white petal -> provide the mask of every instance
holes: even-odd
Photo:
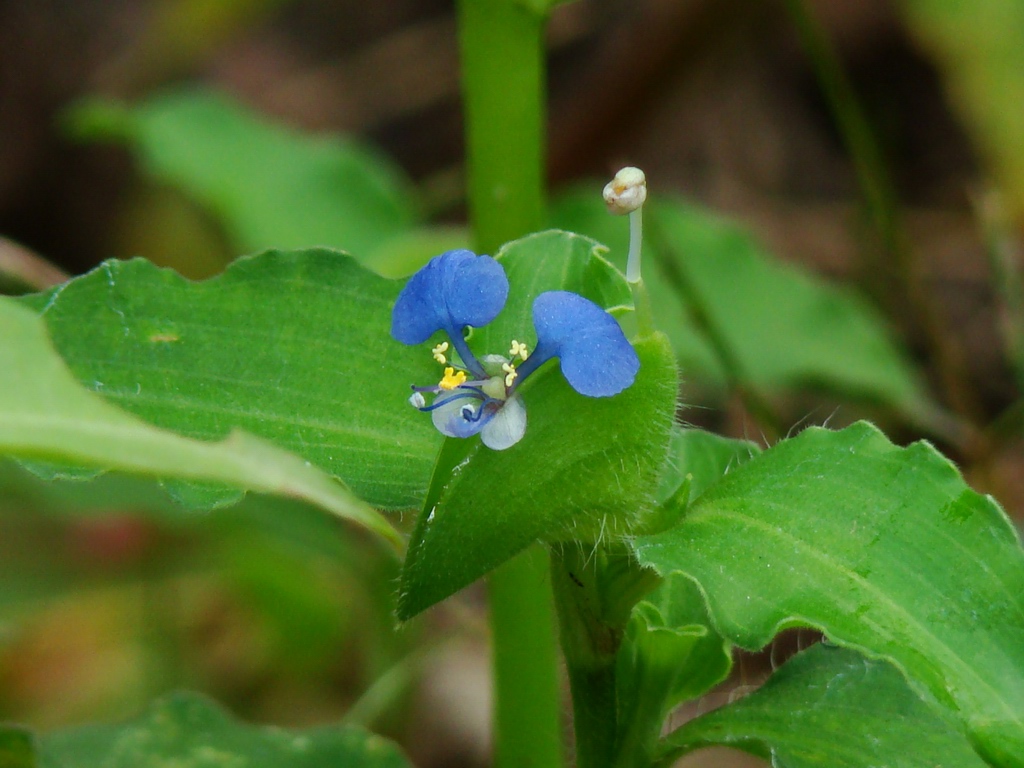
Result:
[[[526,409],[518,395],[513,395],[494,416],[486,423],[481,432],[482,442],[488,447],[494,450],[505,450],[518,442],[524,435],[527,423]]]

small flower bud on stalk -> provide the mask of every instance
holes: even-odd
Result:
[[[611,213],[620,215],[630,213],[641,208],[646,200],[647,194],[646,177],[642,170],[634,167],[625,167],[618,172],[613,179],[604,187],[603,196]]]
[[[654,328],[652,311],[642,282],[641,263],[642,233],[642,208],[647,198],[647,184],[644,172],[638,168],[626,167],[621,169],[609,183],[604,187],[603,196],[610,213],[614,215],[629,214],[630,228],[630,241],[626,271],[626,278],[632,290],[640,330],[645,333],[653,332]]]

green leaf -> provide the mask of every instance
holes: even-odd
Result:
[[[397,543],[398,535],[386,519],[351,495],[348,490],[303,460],[241,431],[233,431],[220,443],[202,442],[157,429],[107,403],[80,386],[51,347],[41,320],[27,309],[6,298],[0,300],[0,455],[18,458],[36,458],[80,466],[109,469],[161,478],[175,478],[224,484],[240,489],[303,499],[367,527]]]
[[[670,696],[666,703],[666,711],[685,700],[699,696],[723,680],[731,669],[730,646],[710,628],[710,621],[703,597],[693,581],[680,574],[672,574],[637,606],[628,631],[640,648],[646,666],[659,667]]]
[[[905,356],[893,343],[883,320],[875,310],[851,290],[828,285],[793,266],[776,262],[740,228],[677,202],[654,206],[650,230],[670,273],[674,271],[677,289],[704,314],[710,330],[728,349],[735,362],[740,382],[767,391],[803,386],[818,386],[914,412],[924,409],[925,395]]]
[[[409,764],[396,747],[384,739],[354,727],[325,726],[303,730],[251,726],[236,720],[207,699],[192,693],[176,693],[157,701],[136,719],[118,725],[91,725],[42,736],[38,749],[41,768],[163,768],[167,766],[182,768],[224,768],[228,766],[263,766],[277,768],[333,768],[340,766],[355,768],[408,768]]]
[[[634,385],[613,398],[590,398],[579,395],[564,381],[555,362],[529,379],[522,389],[530,423],[521,442],[506,451],[496,452],[482,446],[478,438],[445,441],[405,563],[399,601],[399,618],[407,619],[477,579],[539,539],[594,541],[626,533],[650,509],[655,481],[664,461],[674,412],[677,382],[670,349],[660,334],[636,343],[642,367]],[[511,338],[535,343],[531,309],[534,297],[547,290],[573,290],[608,308],[626,309],[630,298],[624,278],[598,254],[596,242],[577,235],[551,230],[508,243],[498,254],[511,282],[506,310],[488,326],[475,330],[469,342],[477,354],[507,354]]]
[[[669,455],[658,486],[657,496],[658,502],[665,502],[679,490],[685,481],[689,481],[689,494],[687,498],[691,502],[733,468],[756,456],[761,449],[753,442],[722,437],[703,430],[673,426]]]
[[[818,644],[787,662],[759,690],[738,701],[687,723],[665,738],[663,760],[700,747],[715,745],[733,746],[766,758],[779,768],[984,768],[985,764],[974,752],[954,716],[921,700],[893,666],[883,661],[867,659],[853,651]]]
[[[417,216],[409,182],[391,162],[371,149],[335,135],[310,136],[271,122],[215,91],[181,90],[164,93],[132,106],[96,100],[84,103],[70,115],[73,129],[82,137],[123,139],[134,150],[146,173],[157,181],[177,187],[218,215],[235,246],[246,253],[271,248],[292,249],[320,245],[342,248],[363,257],[413,225]]]
[[[679,527],[635,541],[638,560],[665,575],[679,570],[695,579],[705,594],[716,629],[734,643],[749,649],[764,647],[778,631],[794,625],[820,628],[832,641],[890,659],[941,702],[960,712],[977,749],[997,764],[1024,766],[1024,591],[1024,557],[1014,528],[994,500],[970,491],[952,464],[924,442],[904,449],[892,445],[874,426],[862,423],[838,432],[812,428],[737,467],[695,501]]]
[[[644,756],[650,757],[666,716],[676,706],[686,700],[698,697],[726,678],[731,668],[731,648],[711,627],[701,592],[691,580],[680,574],[670,574],[661,585],[636,607],[627,627],[625,640],[618,654],[616,673],[620,727],[625,729],[619,740],[620,754],[632,752],[639,744]]]
[[[27,301],[43,315],[57,349],[82,384],[152,424],[198,439],[216,440],[239,428],[268,440],[342,479],[359,497],[377,506],[394,508],[420,505],[440,439],[430,422],[406,403],[410,383],[432,381],[437,373],[428,351],[406,347],[389,339],[390,311],[402,283],[378,277],[339,252],[322,249],[292,252],[271,252],[235,261],[224,274],[203,282],[191,282],[142,260],[106,262],[93,272]],[[200,493],[214,501],[218,494],[204,488]]]
[[[626,765],[637,759],[649,761],[666,716],[679,703],[699,696],[726,677],[731,667],[731,647],[712,629],[703,596],[694,582],[681,574],[667,574],[660,585],[634,608],[617,662],[617,681],[620,734],[618,740],[620,760]],[[756,456],[760,449],[751,442],[724,438],[701,430],[673,426],[668,456],[658,487],[656,498],[663,505],[654,527],[645,526],[645,530],[659,530],[677,524],[687,505],[734,467]]]

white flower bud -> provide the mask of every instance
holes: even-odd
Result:
[[[646,176],[641,169],[633,167],[625,167],[619,171],[612,180],[604,187],[603,196],[610,213],[618,215],[631,213],[641,208],[646,200],[647,196]]]

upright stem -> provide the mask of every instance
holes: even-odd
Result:
[[[495,697],[494,722],[494,765],[498,768],[557,768],[563,764],[561,714],[561,702],[557,670],[557,649],[547,554],[540,548],[535,546],[507,562],[489,576],[489,588]]]
[[[467,151],[469,208],[477,251],[492,253],[503,243],[544,226],[544,214],[544,17],[517,0],[459,0],[458,6]],[[562,765],[560,707],[554,615],[546,561],[541,552],[532,549],[493,572],[489,579],[495,686],[495,767],[500,768],[557,768]]]
[[[618,656],[632,610],[636,603],[658,583],[659,577],[652,571],[641,567],[627,547],[621,543],[597,547],[575,542],[551,547],[551,577],[560,625],[561,643],[572,690],[577,768],[620,768],[646,765],[652,737],[657,737],[663,699],[659,699],[646,709],[623,705],[624,701],[637,702],[636,691],[618,689]]]
[[[580,768],[611,768],[615,764],[618,727],[615,659],[625,628],[606,621],[600,578],[598,553],[587,554],[577,544],[567,544],[551,551],[551,568],[555,598],[561,625],[561,643],[572,690],[574,725],[576,737],[576,765]]]
[[[544,170],[545,80],[543,36],[545,19],[516,0],[458,0],[467,152],[469,206],[476,248],[489,253],[506,242],[544,226]]]

